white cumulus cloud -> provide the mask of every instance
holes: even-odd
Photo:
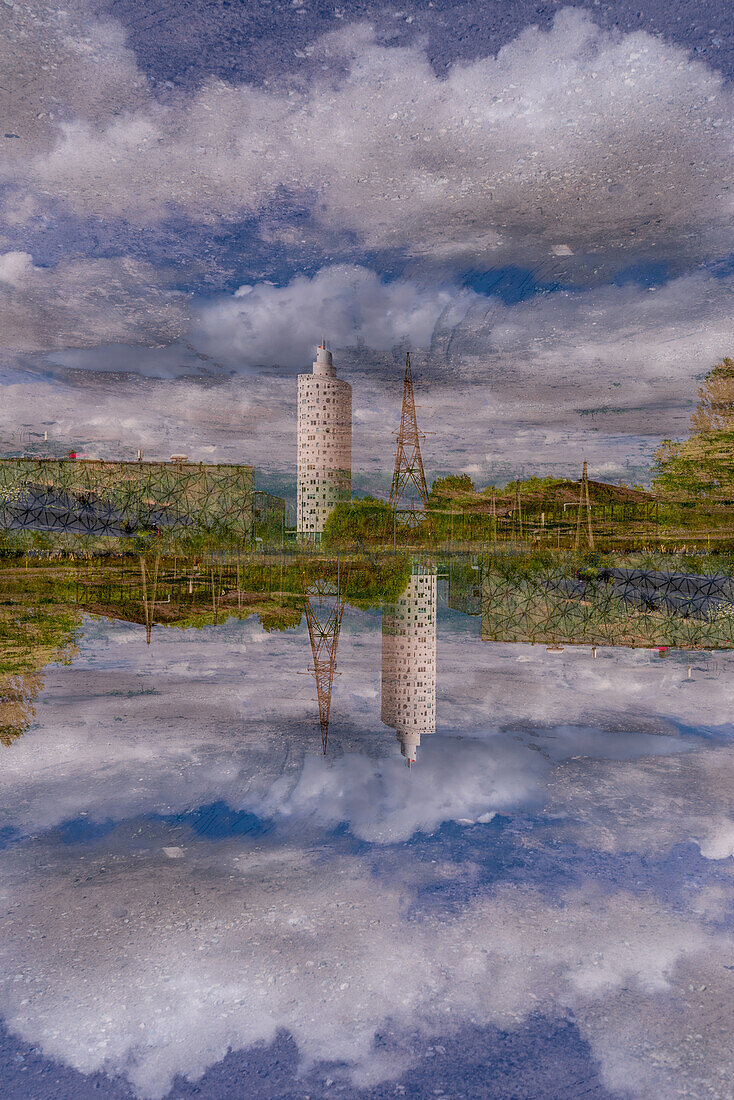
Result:
[[[0,1005],[8,1028],[49,1055],[87,1073],[99,1071],[127,1077],[140,1097],[161,1098],[177,1074],[195,1080],[230,1051],[273,1041],[281,1028],[294,1036],[302,1063],[341,1062],[335,1073],[363,1086],[399,1076],[412,1062],[409,1036],[455,1035],[464,1024],[512,1029],[531,1014],[564,1015],[571,1010],[608,1079],[638,1075],[628,1086],[634,1095],[664,1100],[691,1093],[689,1066],[680,1066],[679,1043],[702,1015],[678,977],[705,968],[710,981],[707,1002],[720,1012],[732,980],[719,963],[732,946],[730,938],[710,931],[699,919],[670,912],[649,897],[580,887],[549,901],[531,887],[501,886],[456,913],[408,916],[413,868],[378,878],[358,858],[312,853],[302,847],[249,841],[210,843],[163,828],[142,843],[122,834],[112,852],[86,846],[83,860],[69,847],[35,842],[32,853],[11,850],[0,857],[4,916],[0,949]],[[707,1083],[732,1070],[730,1043],[712,1027],[704,1041]],[[375,1043],[376,1034],[388,1030],[396,1045],[386,1056]],[[440,881],[441,867],[422,868],[423,882]],[[167,859],[164,847],[182,847],[182,858]]]
[[[407,278],[383,282],[374,271],[361,266],[341,264],[323,268],[312,276],[296,275],[283,287],[264,282],[241,287],[234,295],[223,296],[200,306],[193,339],[207,352],[233,365],[276,365],[307,369],[317,345],[325,336],[336,349],[362,344],[373,350],[387,350],[407,339],[411,345],[428,346],[439,317],[458,295],[455,288],[427,287]],[[480,297],[469,291],[459,295],[466,310]]]
[[[109,343],[154,344],[172,340],[185,328],[187,315],[185,296],[166,286],[167,276],[149,263],[126,257],[106,259],[68,259],[50,267],[35,265],[30,254],[20,251],[0,253],[0,310],[2,314],[2,348],[4,352],[35,351],[68,347],[87,348]],[[131,368],[135,361],[135,353],[131,351],[129,357]]]
[[[63,198],[75,212],[120,217],[142,224],[163,217],[173,208],[204,221],[246,213],[260,217],[268,240],[292,240],[293,226],[271,217],[273,201],[284,211],[293,200],[311,216],[301,235],[350,231],[367,249],[400,250],[433,262],[486,267],[500,260],[535,264],[555,257],[593,269],[641,256],[679,261],[728,252],[732,245],[730,178],[733,96],[720,74],[681,49],[643,32],[624,34],[600,29],[586,13],[565,8],[548,32],[529,26],[495,55],[455,64],[437,77],[420,45],[395,47],[378,44],[367,25],[352,25],[313,44],[309,54],[322,63],[309,78],[266,88],[215,80],[163,103],[153,97],[136,74],[134,96],[111,86],[109,112],[99,110],[100,95],[92,96],[89,110],[76,96],[55,116],[55,147],[19,161],[18,182]],[[105,24],[104,46],[118,49],[112,73],[124,72],[130,56]]]

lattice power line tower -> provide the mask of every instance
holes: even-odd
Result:
[[[336,671],[337,650],[345,599],[338,582],[319,578],[306,588],[306,614],[313,659],[313,672],[316,682],[323,753],[326,755],[333,681]]]
[[[579,550],[584,532],[583,530],[582,515],[585,508],[586,514],[586,533],[588,544],[588,549],[594,550],[594,541],[592,525],[592,520],[587,467],[587,462],[584,460],[582,469],[581,490],[579,501],[575,541],[574,547],[575,551]]]
[[[410,357],[407,352],[406,360],[401,420],[398,434],[395,464],[389,502],[390,507],[395,510],[399,510],[414,516],[418,513],[425,513],[428,501],[428,494],[421,455],[420,440],[426,435],[418,430]],[[408,492],[408,507],[399,508]]]

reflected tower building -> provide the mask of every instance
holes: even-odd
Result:
[[[384,606],[382,617],[382,695],[381,718],[384,724],[394,729],[403,754],[410,766],[415,760],[422,736],[436,731],[436,640],[437,578],[435,568],[414,563],[409,582],[401,597],[393,604]]]
[[[322,342],[318,349],[311,373],[298,375],[297,531],[300,539],[319,543],[327,517],[337,503],[351,500],[352,389],[348,383],[337,377],[331,353]]]

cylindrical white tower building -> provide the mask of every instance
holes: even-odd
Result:
[[[395,730],[402,754],[410,764],[414,762],[421,735],[436,732],[436,636],[437,580],[435,568],[414,564],[410,580],[402,596],[393,604],[384,607],[382,617],[382,722]]]
[[[302,539],[319,542],[327,516],[337,503],[351,499],[351,459],[352,391],[350,385],[337,377],[330,351],[320,344],[311,374],[299,374],[298,382],[297,532]]]

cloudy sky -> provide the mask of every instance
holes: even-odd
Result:
[[[331,342],[340,371],[355,387],[354,485],[378,491],[386,486],[406,348],[414,353],[428,472],[469,471],[480,484],[518,472],[576,472],[586,456],[596,477],[640,479],[660,438],[684,434],[701,375],[734,347],[731,186],[734,37],[725,2],[537,4],[439,0],[418,2],[279,0],[269,3],[150,0],[34,0],[2,4],[0,103],[0,451],[8,455],[39,444],[45,430],[53,453],[163,457],[183,449],[194,459],[253,462],[262,484],[293,490],[295,455],[295,373],[307,368],[322,335]]]
[[[155,628],[150,647],[136,624],[87,620],[74,664],[46,668],[35,723],[2,757],[0,784],[0,1058],[10,1099],[105,1096],[113,1100],[196,1096],[435,1096],[592,1096],[597,1100],[649,1100],[723,1095],[734,1071],[727,1012],[734,984],[731,656],[610,649],[567,648],[561,657],[540,646],[483,644],[476,623],[441,608],[437,649],[437,729],[422,740],[416,767],[406,769],[392,730],[380,723],[380,612],[345,612],[332,708],[329,755],[322,757],[306,626],[268,636],[253,619],[198,631]]]

